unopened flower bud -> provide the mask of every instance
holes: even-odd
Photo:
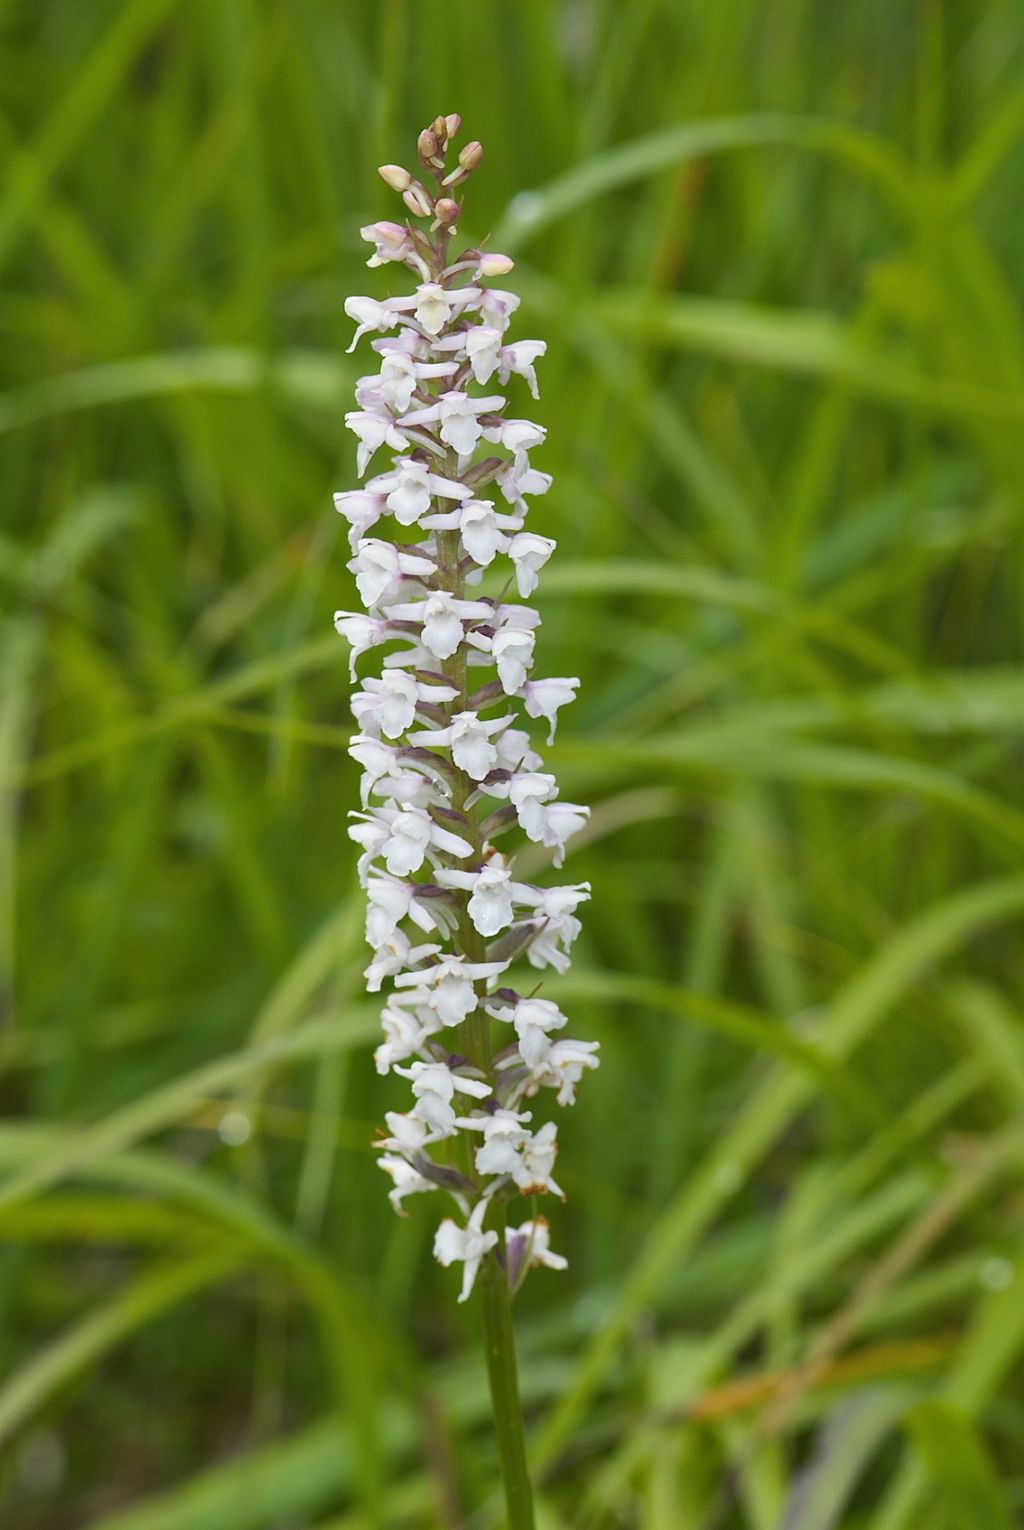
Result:
[[[419,135],[417,143],[418,151],[421,161],[428,164],[438,160],[439,149],[440,145],[436,136],[430,128],[423,130]]]
[[[438,115],[430,125],[429,131],[432,132],[441,146],[446,144],[448,136],[447,118],[442,115]]]
[[[461,125],[461,118],[459,114],[455,113],[446,116],[445,120],[448,140],[455,137]]]
[[[514,261],[506,255],[496,252],[482,254],[474,274],[478,277],[495,277],[505,275],[514,268]]]
[[[458,220],[460,211],[459,204],[451,198],[443,197],[436,202],[434,212],[438,223],[442,225],[454,225]]]
[[[412,182],[403,193],[403,201],[413,214],[420,217],[428,217],[433,215],[433,207],[430,199],[423,186],[418,182]]]
[[[458,157],[460,166],[467,172],[472,171],[479,163],[482,157],[483,149],[479,141],[474,140],[464,146]]]
[[[412,183],[412,175],[401,166],[391,164],[378,167],[378,173],[388,186],[398,192],[404,192]]]

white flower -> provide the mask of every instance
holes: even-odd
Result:
[[[395,877],[404,877],[420,869],[430,849],[462,858],[472,853],[473,847],[467,840],[439,826],[424,809],[405,804],[392,818],[388,835],[381,848],[388,872]]]
[[[576,1087],[584,1071],[598,1067],[597,1053],[599,1049],[599,1043],[566,1039],[552,1043],[544,1048],[544,1054],[536,1065],[532,1065],[531,1092],[537,1087],[546,1086],[557,1088],[557,1103],[562,1106],[574,1104],[576,1096]]]
[[[538,585],[538,570],[547,562],[557,545],[554,540],[534,533],[523,531],[512,537],[508,547],[508,554],[515,566],[517,587],[520,595],[526,599]]]
[[[426,464],[409,457],[395,459],[393,471],[378,476],[368,481],[367,488],[377,495],[402,525],[414,524],[429,508],[432,496],[460,500],[469,499],[471,491],[462,484],[432,472]]]
[[[468,903],[468,911],[473,924],[480,934],[490,937],[498,933],[512,923],[513,915],[510,871],[491,863],[477,875]]]
[[[360,884],[365,887],[370,867],[379,854],[388,837],[388,828],[386,823],[373,815],[363,814],[357,816],[362,820],[348,827],[348,837],[361,846],[364,852],[357,865],[357,873]]]
[[[474,603],[458,601],[448,591],[439,591],[429,595],[422,607],[423,626],[422,631],[422,640],[425,647],[442,660],[451,656],[458,648],[464,637],[463,619],[486,613],[486,607],[481,614],[478,606],[474,610]]]
[[[477,306],[483,320],[487,324],[503,332],[507,329],[511,316],[520,307],[520,298],[516,293],[493,289],[482,289]]]
[[[334,624],[336,631],[350,644],[350,674],[354,683],[356,679],[356,661],[361,654],[385,640],[388,633],[388,622],[359,613],[336,611],[334,615]]]
[[[362,803],[366,806],[370,795],[374,792],[378,784],[393,772],[397,775],[402,773],[398,752],[394,747],[386,744],[376,737],[364,734],[358,734],[352,737],[347,753],[362,767]]]
[[[583,827],[590,817],[590,807],[559,801],[555,801],[548,806],[546,813],[546,822],[542,842],[556,851],[553,859],[555,867],[561,867],[564,861],[566,841]]]
[[[413,1154],[420,1151],[429,1140],[427,1127],[423,1121],[409,1113],[401,1113],[390,1111],[385,1113],[385,1120],[391,1135],[382,1139],[379,1144],[382,1149],[403,1154]]]
[[[376,795],[396,806],[405,805],[428,808],[439,804],[435,783],[418,770],[401,768],[393,774],[383,777],[375,785],[374,791]]]
[[[372,949],[378,950],[391,938],[401,920],[407,917],[426,933],[432,933],[437,926],[426,907],[422,905],[416,895],[417,885],[386,876],[371,876],[367,883],[366,939]]]
[[[548,1121],[523,1144],[520,1160],[513,1173],[514,1180],[521,1193],[531,1195],[551,1193],[564,1200],[564,1193],[551,1176],[557,1155],[557,1128],[555,1123]]]
[[[365,473],[371,457],[382,445],[387,444],[395,450],[403,451],[408,443],[397,426],[387,414],[364,410],[348,411],[344,418],[345,424],[357,436],[359,443],[357,454],[357,472],[360,477]]]
[[[472,1290],[481,1261],[498,1242],[498,1235],[494,1230],[482,1231],[488,1203],[481,1199],[475,1207],[465,1228],[461,1228],[450,1218],[444,1219],[436,1231],[433,1254],[442,1265],[448,1266],[455,1262],[464,1262],[464,1269],[462,1287],[458,1299],[460,1303],[467,1300]]]
[[[361,379],[360,384],[378,396],[393,414],[403,414],[408,411],[418,384],[424,380],[450,376],[458,370],[456,362],[419,362],[410,351],[400,344],[392,342],[383,354],[381,369],[379,376]]]
[[[412,622],[422,622],[422,644],[432,655],[442,660],[451,656],[464,640],[466,623],[485,619],[491,615],[491,607],[483,602],[459,600],[447,591],[432,592],[424,601],[389,606],[388,615],[391,619]]]
[[[362,385],[376,393],[392,414],[401,415],[409,410],[421,373],[412,355],[404,349],[397,348],[382,357],[380,373],[375,377],[369,377],[361,380]]]
[[[355,320],[358,326],[347,353],[353,351],[363,334],[374,331],[383,332],[394,328],[400,320],[402,310],[412,309],[415,299],[388,299],[381,302],[368,297],[351,296],[345,300],[344,309],[346,315]]]
[[[531,1113],[496,1107],[491,1113],[459,1118],[458,1125],[466,1129],[481,1132],[484,1140],[476,1151],[474,1161],[477,1172],[490,1176],[510,1176],[522,1194],[554,1193],[564,1200],[564,1194],[552,1177],[557,1151],[557,1128],[553,1122],[545,1123],[535,1135],[523,1128],[531,1119]]]
[[[483,324],[470,331],[466,338],[465,349],[476,382],[482,385],[486,384],[499,365],[499,354],[502,342],[502,332],[498,329]]]
[[[385,1076],[393,1067],[420,1052],[429,1037],[437,1027],[425,1025],[419,1017],[389,1003],[382,1009],[381,1022],[386,1038],[374,1052],[375,1065],[378,1073]]]
[[[575,916],[575,909],[590,897],[590,883],[583,883],[551,888],[529,888],[519,901],[529,903],[542,922],[526,954],[531,965],[537,968],[551,967],[560,973],[567,971],[569,966],[568,951],[580,932],[580,922]]]
[[[385,1154],[378,1159],[378,1166],[388,1174],[393,1182],[393,1189],[388,1193],[388,1198],[394,1210],[400,1215],[404,1215],[401,1204],[402,1200],[410,1194],[433,1190],[438,1188],[417,1170],[404,1158],[397,1155]]]
[[[520,473],[524,474],[531,469],[526,452],[544,441],[546,434],[545,428],[531,421],[519,419],[504,420],[500,418],[495,424],[487,426],[484,432],[488,440],[498,442],[513,452],[513,463]]]
[[[430,1008],[445,1027],[458,1025],[477,1008],[479,1001],[473,984],[487,981],[505,970],[508,963],[498,962],[471,963],[460,957],[448,957],[421,971],[400,974],[396,979],[396,989],[404,990],[395,1001]]]
[[[391,746],[385,745],[381,740],[367,735],[354,735],[346,752],[362,767],[363,773],[361,787],[362,804],[366,806],[370,795],[378,781],[388,773],[396,759],[396,750]]]
[[[575,693],[579,683],[579,678],[547,678],[542,680],[527,681],[522,689],[526,711],[533,718],[546,718],[550,726],[547,741],[550,746],[554,741],[557,710],[575,699]]]
[[[352,696],[352,709],[363,733],[383,733],[385,737],[393,739],[407,731],[415,718],[420,701],[445,701],[454,699],[457,693],[452,687],[419,682],[406,673],[394,669],[386,670],[380,679],[366,679],[363,690]]]
[[[500,858],[496,857],[478,873],[444,869],[436,873],[439,885],[470,890],[467,908],[470,918],[478,932],[486,936],[493,936],[513,922],[513,892],[519,885],[511,882],[509,869],[500,863]]]
[[[543,804],[551,800],[558,788],[554,775],[533,771],[527,771],[513,777],[508,787],[508,796],[516,810],[518,822],[529,839],[537,843],[543,843],[547,817]]]
[[[401,414],[408,410],[417,384],[417,369],[413,357],[402,349],[383,357],[380,374],[377,378],[362,380],[371,386],[375,384],[381,398],[392,413]]]
[[[479,567],[489,566],[497,553],[507,548],[509,539],[505,533],[519,530],[522,525],[522,516],[495,513],[492,501],[467,500],[456,510],[423,517],[420,523],[422,527],[439,530],[459,530],[465,550]]]
[[[439,748],[450,748],[454,762],[474,780],[481,781],[497,766],[499,752],[491,741],[495,734],[501,732],[512,719],[505,717],[485,721],[473,712],[461,712],[453,717],[450,725],[442,729],[424,729],[410,736],[410,743]]]
[[[519,998],[513,1005],[505,1000],[488,1002],[487,1009],[501,1019],[511,1020],[518,1039],[520,1055],[528,1068],[535,1069],[546,1061],[550,1052],[548,1033],[565,1027],[568,1020],[553,1001],[535,998]]]
[[[526,681],[527,674],[533,663],[534,633],[513,628],[507,628],[496,633],[491,642],[491,649],[502,687],[507,695],[517,694]]]
[[[464,545],[471,558],[481,566],[488,566],[497,552],[507,547],[507,539],[503,532],[516,529],[521,523],[519,518],[495,513],[492,501],[471,501],[463,506],[460,521],[460,528]]]
[[[554,799],[557,785],[554,777],[544,772],[526,771],[514,775],[506,783],[495,783],[490,789],[493,795],[507,796],[515,808],[518,822],[530,840],[555,849],[554,865],[560,866],[564,857],[564,844],[589,820],[590,808]]]
[[[568,1260],[550,1250],[549,1225],[545,1219],[538,1218],[522,1223],[519,1227],[506,1229],[506,1241],[509,1257],[510,1275],[516,1279],[525,1259],[527,1268],[545,1266],[560,1271],[568,1268]]]
[[[417,321],[427,334],[437,336],[452,316],[452,307],[445,289],[435,282],[428,282],[418,287],[415,314]]]
[[[384,979],[421,964],[440,954],[441,948],[438,944],[428,943],[414,946],[403,931],[396,929],[380,945],[364,972],[368,992],[373,993],[379,992]]]
[[[403,579],[422,579],[431,577],[436,570],[432,559],[416,549],[401,548],[393,544],[372,538],[365,538],[358,542],[355,554],[347,566],[355,576],[357,588],[365,606],[371,609],[382,599],[398,592]]]
[[[539,396],[534,362],[546,353],[546,342],[525,340],[506,347],[502,347],[498,355],[498,373],[500,382],[505,385],[513,373],[520,375],[527,381],[532,397],[536,400]]]
[[[567,1023],[567,1018],[552,1001],[535,998],[521,1000],[517,1003],[513,1017],[513,1025],[518,1039],[520,1054],[527,1066],[532,1068],[538,1065],[542,1057],[548,1055],[548,1036],[551,1031],[564,1028]]]
[[[368,529],[378,521],[383,513],[384,501],[381,495],[363,490],[356,490],[333,494],[334,508],[350,522],[350,540],[354,543]]]
[[[475,1167],[479,1173],[489,1175],[514,1175],[521,1170],[519,1150],[530,1140],[530,1134],[523,1130],[522,1123],[531,1120],[530,1112],[523,1113],[499,1108],[489,1115],[467,1119],[460,1123],[470,1128],[482,1130],[484,1141],[475,1154]]]
[[[550,488],[552,481],[551,475],[532,468],[523,456],[509,460],[496,474],[496,481],[506,501],[514,505],[525,514],[526,508],[525,495],[543,495]]]
[[[478,416],[490,414],[503,407],[505,400],[500,396],[473,398],[458,390],[452,390],[441,394],[436,404],[405,415],[398,424],[405,427],[438,423],[440,438],[463,458],[470,456],[484,432]]]
[[[456,1091],[478,1098],[486,1098],[492,1091],[488,1084],[458,1075],[443,1063],[415,1061],[407,1068],[397,1065],[394,1071],[410,1078],[415,1101],[412,1114],[425,1123],[430,1130],[444,1137],[454,1134],[456,1127],[456,1113],[451,1102]]]
[[[502,384],[507,383],[511,375],[516,374],[524,377],[534,398],[539,397],[534,362],[547,352],[545,342],[527,340],[508,346],[502,345],[503,334],[501,329],[485,323],[469,331],[465,338],[464,351],[476,382],[484,386],[496,371]]]
[[[451,728],[451,745],[453,758],[456,764],[475,780],[483,780],[497,762],[497,749],[491,741],[496,733],[500,733],[510,719],[503,717],[485,721],[472,713],[460,713],[453,718]]]

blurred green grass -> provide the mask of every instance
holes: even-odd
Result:
[[[526,1287],[519,1324],[545,1530],[1002,1530],[1024,1513],[1024,1237],[1022,634],[1024,23],[1013,2],[553,0],[430,9],[405,3],[8,0],[0,9],[0,368],[0,998],[2,1005],[0,1485],[5,1530],[317,1530],[494,1523],[494,1471],[474,1328],[429,1257],[431,1212],[393,1219],[367,1144],[393,1092],[367,1062],[376,1015],[361,993],[361,915],[344,823],[356,786],[347,756],[347,662],[328,620],[352,595],[329,493],[355,477],[340,419],[354,375],[343,295],[385,290],[385,273],[365,271],[358,226],[391,205],[375,175],[435,112],[457,110],[486,148],[465,231],[517,254],[523,332],[549,339],[540,406],[556,488],[536,512],[561,547],[541,589],[545,670],[581,674],[581,698],[554,754],[568,794],[595,803],[594,829],[571,869],[595,887],[575,972],[555,985],[605,1059],[566,1126],[555,1234],[571,1272]]]

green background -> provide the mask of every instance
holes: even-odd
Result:
[[[367,272],[358,225],[396,209],[374,166],[411,160],[415,132],[437,112],[457,111],[485,147],[462,231],[517,256],[518,334],[548,340],[537,413],[550,435],[536,463],[556,476],[532,523],[561,544],[541,583],[540,672],[583,677],[551,757],[567,796],[595,804],[591,831],[566,868],[595,888],[572,975],[546,985],[604,1057],[565,1124],[552,1238],[571,1271],[532,1276],[516,1308],[544,1530],[1005,1530],[1024,1512],[1024,1157],[1022,683],[1024,20],[1016,0],[628,0],[426,4],[314,0],[9,0],[0,6],[0,506],[0,1092],[0,1482],[5,1530],[334,1530],[494,1524],[496,1485],[474,1321],[428,1253],[437,1206],[393,1218],[369,1145],[375,1123],[405,1095],[371,1070],[375,1007],[361,996],[361,914],[345,820],[358,789],[347,755],[347,656],[329,618],[355,599],[330,492],[354,484],[354,448],[340,421],[364,358],[346,358],[345,294],[394,291],[395,269]]]

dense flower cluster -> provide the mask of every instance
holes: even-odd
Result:
[[[429,229],[382,221],[361,230],[374,249],[368,265],[404,264],[417,284],[409,296],[349,298],[344,307],[377,354],[379,370],[360,379],[347,424],[357,437],[360,478],[381,448],[391,453],[389,467],[334,501],[351,526],[352,570],[366,612],[337,612],[334,624],[351,646],[356,732],[349,750],[362,769],[362,805],[349,832],[360,848],[359,873],[367,895],[368,989],[390,985],[375,1066],[408,1079],[414,1101],[409,1111],[388,1113],[379,1162],[391,1178],[394,1209],[410,1194],[442,1188],[454,1198],[460,1219],[445,1218],[437,1232],[434,1251],[442,1264],[463,1263],[462,1301],[493,1248],[513,1285],[535,1264],[563,1268],[539,1216],[506,1230],[504,1206],[512,1197],[562,1193],[555,1180],[556,1126],[537,1122],[526,1103],[547,1089],[570,1105],[583,1072],[597,1066],[597,1044],[565,1037],[566,1018],[552,1001],[507,985],[506,972],[521,958],[534,968],[565,972],[588,884],[542,887],[515,879],[511,860],[493,842],[516,829],[562,864],[566,840],[587,820],[588,809],[564,801],[516,712],[547,722],[551,743],[558,710],[575,697],[576,678],[532,678],[538,615],[526,602],[556,544],[525,526],[529,497],[546,493],[551,479],[529,462],[546,431],[530,420],[508,417],[505,396],[488,390],[519,376],[537,398],[534,365],[546,346],[506,338],[519,297],[486,284],[513,267],[508,257],[471,250],[451,259],[447,248],[461,209],[452,196],[481,158],[480,144],[469,143],[450,172],[445,157],[459,119],[439,117],[419,138],[419,158],[433,193],[399,166],[382,166],[381,174]],[[357,657],[387,644],[379,676],[356,681]],[[503,557],[511,569],[497,596],[472,593]],[[400,542],[369,534],[386,517],[416,539]]]

